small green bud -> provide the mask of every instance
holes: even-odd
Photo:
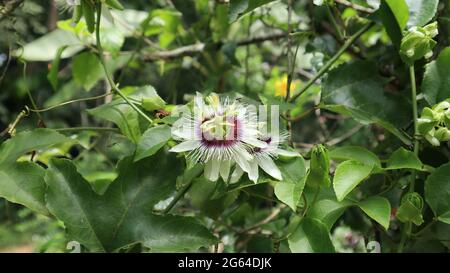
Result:
[[[417,193],[413,192],[407,194],[402,198],[400,207],[397,212],[397,218],[402,222],[411,222],[417,225],[421,225],[424,221],[423,222],[422,211],[424,202],[422,197]]]
[[[440,127],[440,128],[436,130],[434,135],[438,140],[442,142],[443,141],[449,141],[450,139],[450,132],[447,128],[443,127]]]
[[[432,145],[438,147],[436,146],[440,146],[440,142],[437,138],[430,134],[426,134],[428,135],[425,135],[425,139]],[[433,133],[434,135],[434,132]]]

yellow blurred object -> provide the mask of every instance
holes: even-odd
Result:
[[[280,78],[275,81],[275,96],[285,97],[287,92],[288,75],[284,75],[284,76]],[[299,81],[297,80],[291,82],[291,86],[290,91],[291,89],[291,94],[296,90],[299,84]]]

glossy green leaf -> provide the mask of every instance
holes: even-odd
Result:
[[[303,218],[300,224],[297,228],[288,238],[289,246],[290,250],[294,253],[332,253],[336,251],[331,241],[329,232],[326,225],[319,220],[311,218]]]
[[[137,144],[141,136],[141,127],[138,113],[122,99],[118,99],[108,103],[100,106],[93,109],[89,109],[88,113],[98,118],[104,119],[112,122],[116,124],[124,135]],[[146,128],[144,127],[142,129]]]
[[[9,165],[13,163],[21,156],[29,152],[36,150],[45,149],[57,144],[68,142],[74,142],[74,141],[55,131],[50,129],[40,128],[34,130],[21,132],[12,138],[2,143],[0,147],[0,166],[4,166]]]
[[[73,63],[72,71],[74,80],[87,91],[90,91],[99,80],[103,77],[104,71],[99,59],[94,53],[89,52],[85,52],[80,54],[74,58]]]
[[[58,52],[61,47],[68,46],[61,55],[61,58],[67,58],[72,56],[83,49],[84,47],[74,33],[59,29],[53,31],[29,43],[24,45],[21,49],[16,51],[14,55],[18,56],[23,59],[27,61],[50,61],[54,59]]]
[[[365,200],[358,203],[358,206],[371,218],[377,222],[387,230],[389,227],[391,211],[391,207],[389,202],[386,198],[378,196],[372,196]]]
[[[161,125],[159,126],[153,127],[144,132],[137,145],[135,157],[135,161],[154,155],[157,151],[163,147],[171,137],[171,130],[169,126],[165,125]]]
[[[49,148],[55,145],[67,142],[72,142],[74,141],[50,129],[34,129],[36,130],[20,132],[12,138],[4,142],[0,147],[0,196],[12,202],[21,204],[39,213],[46,215],[48,214],[45,204],[44,195],[45,189],[44,176],[45,172],[43,168],[32,162],[15,162],[19,157],[29,152]]]
[[[380,6],[379,13],[384,26],[386,30],[394,44],[400,45],[401,40],[402,36],[402,32],[405,28],[408,22],[409,18],[409,11],[408,6],[404,0],[382,0]]]
[[[333,181],[333,185],[338,201],[342,201],[356,186],[369,176],[374,166],[368,166],[364,164],[357,161],[350,160],[342,163],[338,165],[335,172]]]
[[[44,178],[45,170],[36,164],[31,162],[19,162],[11,165],[3,166],[5,165],[0,165],[0,196],[8,200],[8,201],[21,204],[41,214],[48,215],[48,212],[45,203],[44,195],[45,191],[45,185]]]
[[[401,169],[408,169],[423,170],[423,165],[420,160],[413,152],[409,151],[402,147],[401,147],[392,154],[388,160],[386,164],[386,169],[388,170]]]
[[[423,94],[427,102],[432,106],[450,97],[450,90],[448,87],[450,84],[450,47],[443,49],[436,60],[426,65],[423,82],[421,88]]]
[[[288,205],[291,209],[295,211],[298,204],[304,188],[306,179],[306,169],[304,160],[301,156],[291,160],[287,162],[279,163],[279,167],[283,177],[283,182],[278,182],[274,185],[274,189],[276,197],[281,201]]]
[[[357,146],[345,146],[343,147],[339,147],[334,149],[330,151],[330,157],[335,160],[353,160],[358,161],[365,164],[369,166],[375,166],[381,168],[381,163],[379,159],[375,154],[363,147]]]
[[[354,63],[342,65],[330,71],[327,78],[322,85],[321,107],[329,110],[335,112],[350,116],[362,124],[367,124],[376,123],[383,127],[402,140],[404,143],[409,145],[411,141],[403,132],[398,129],[408,125],[411,117],[410,108],[405,99],[388,94],[384,92],[383,84],[383,80],[378,74],[378,69],[375,63],[366,61],[355,61]]]
[[[281,182],[277,182],[274,186],[274,192],[277,198],[281,201],[287,205],[294,211],[296,211],[298,203],[299,203],[301,196],[305,183],[305,176],[302,180],[297,183]]]
[[[95,252],[114,251],[126,246],[141,243],[155,252],[174,251],[191,251],[215,243],[216,239],[202,226],[196,222],[193,218],[168,215],[164,216],[152,214],[152,208],[157,202],[166,198],[174,189],[176,176],[179,172],[179,161],[170,156],[159,154],[158,158],[154,157],[134,163],[131,157],[123,159],[118,166],[119,176],[102,196],[97,195],[77,171],[74,165],[68,160],[61,159],[53,160],[45,178],[48,188],[46,196],[49,211],[59,219],[64,222],[69,238],[79,242],[90,250]]]
[[[332,230],[331,229],[337,220],[344,212],[348,208],[354,204],[349,201],[345,200],[341,202],[335,200],[329,199],[323,199],[316,202],[312,207],[308,209],[307,214],[308,217],[317,219],[321,221],[326,225],[328,230]]]
[[[439,0],[405,0],[409,8],[409,12],[410,16],[407,25],[408,27],[417,26],[423,26],[433,19],[437,11],[438,3],[439,5]]]
[[[442,217],[446,220],[450,210],[450,163],[448,163],[443,165],[438,168],[429,176],[425,182],[425,199],[434,213],[438,218]]]
[[[438,220],[444,223],[449,224],[450,224],[450,211],[449,211],[438,217]]]

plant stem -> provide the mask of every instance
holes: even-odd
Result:
[[[99,58],[104,70],[107,79],[109,83],[113,89],[118,95],[124,99],[126,103],[130,105],[131,109],[132,108],[140,115],[150,123],[153,124],[153,120],[147,115],[139,109],[136,105],[132,103],[126,95],[122,93],[122,92],[117,86],[112,78],[112,76],[108,70],[104,57],[103,49],[101,44],[100,35],[101,10],[102,5],[101,2],[98,2],[96,8],[97,16],[96,27],[95,31],[96,33],[96,41],[98,53]]]
[[[85,98],[76,99],[60,103],[56,105],[48,107],[49,108],[39,109],[35,109],[27,108],[29,111],[38,113],[41,112],[45,112],[59,107],[67,105],[73,103],[77,102],[81,102],[85,101],[94,100],[98,99],[103,98],[112,94],[113,93],[109,92],[102,95]]]
[[[291,97],[289,101],[293,102],[318,80],[320,78],[326,73],[339,58],[357,39],[372,27],[372,26],[376,23],[372,22],[363,27],[357,32],[350,37],[343,45],[335,55],[325,64],[313,78],[311,78],[299,92]]]
[[[337,36],[340,41],[343,41],[344,39],[344,37],[340,29],[338,24],[337,23],[330,7],[330,4],[327,2],[325,6],[326,6],[326,8],[327,14],[332,24],[336,31]]]
[[[176,194],[173,199],[169,204],[163,211],[162,213],[165,214],[167,214],[176,204],[186,193],[189,190],[193,183],[193,180],[191,180],[191,181],[182,187]]]
[[[410,73],[412,96],[413,118],[414,120],[414,152],[417,157],[419,153],[419,141],[417,137],[419,133],[418,130],[418,121],[417,98],[417,94],[416,81],[415,76],[414,65],[413,65],[409,67]],[[414,190],[414,183],[412,183],[411,188],[412,186],[412,190],[410,187],[410,191]]]
[[[83,131],[106,131],[115,132],[119,132],[119,129],[115,128],[107,127],[71,127],[69,128],[58,128],[54,129],[55,131],[62,132]]]
[[[412,111],[413,109],[414,133],[414,153],[417,157],[419,154],[419,141],[417,137],[418,135],[418,125],[417,118],[418,120],[417,101],[417,91],[414,66],[412,64],[409,68],[411,87]],[[401,239],[398,250],[399,253],[403,252],[404,246],[407,239],[411,236],[412,226],[412,222],[408,222],[404,224],[404,229],[402,230]],[[416,176],[416,172],[417,171],[413,170],[411,175],[411,179],[408,192],[414,192]]]

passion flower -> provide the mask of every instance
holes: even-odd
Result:
[[[256,148],[263,149],[269,145],[266,142],[259,139],[258,122],[256,112],[253,108],[246,105],[236,100],[232,102],[225,100],[221,101],[216,93],[204,99],[201,94],[197,94],[194,100],[193,111],[185,111],[180,119],[176,122],[172,128],[172,135],[181,142],[170,150],[173,152],[188,152],[188,158],[196,162],[202,162],[205,166],[204,171],[205,177],[212,181],[218,180],[219,175],[227,182],[231,167],[235,166],[245,172],[250,173],[252,170],[250,163],[254,158],[249,152]]]

